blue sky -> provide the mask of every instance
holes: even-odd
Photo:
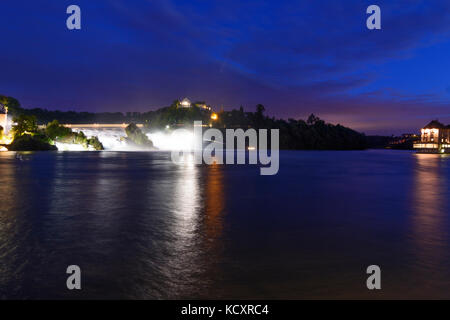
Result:
[[[251,111],[258,102],[264,104],[269,115],[286,118],[304,118],[311,112],[330,122],[343,124],[364,132],[387,134],[415,131],[434,118],[450,124],[450,82],[448,57],[450,52],[450,3],[446,1],[363,1],[359,0],[271,1],[248,1],[96,0],[49,0],[31,1],[18,0],[0,2],[2,48],[0,52],[0,93],[18,98],[24,107],[85,111],[145,111],[168,105],[176,98],[189,97],[193,100],[207,100],[211,105],[237,108],[241,105]],[[69,32],[66,27],[66,7],[71,4],[80,5],[82,13],[82,30]],[[382,30],[366,29],[366,9],[371,3],[381,7]]]

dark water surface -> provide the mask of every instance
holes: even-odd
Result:
[[[17,159],[16,153],[0,152],[0,298],[137,298],[141,299],[188,298],[450,298],[450,157],[381,150],[357,152],[282,152],[279,175],[261,177],[256,166],[200,166],[171,164],[169,153],[71,152],[28,153]],[[380,265],[382,272],[382,291],[373,292],[366,289],[366,267],[372,264]],[[66,290],[66,268],[74,263],[82,269],[82,291]]]

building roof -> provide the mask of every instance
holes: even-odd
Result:
[[[181,103],[187,103],[191,104],[191,102],[186,96],[182,101],[181,99]]]
[[[432,121],[423,128],[426,129],[441,129],[446,128],[446,126],[438,121],[439,120],[434,120]],[[448,125],[447,127],[449,127]]]

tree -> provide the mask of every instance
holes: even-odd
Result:
[[[257,104],[256,108],[255,119],[255,124],[257,128],[260,128],[264,126],[264,115],[265,107],[261,104]]]
[[[92,146],[95,150],[99,151],[104,150],[103,144],[100,141],[97,136],[91,137],[93,138],[88,139],[88,145]]]
[[[261,104],[257,104],[256,109],[256,111],[257,115],[261,117],[262,119],[263,115],[264,111],[265,111],[265,107]]]
[[[38,129],[36,117],[34,116],[21,114],[17,117],[13,118],[13,122],[17,123],[12,127],[12,131],[15,138],[16,137],[23,135],[25,133],[29,133],[33,134],[37,132]]]
[[[147,136],[138,128],[136,124],[132,123],[126,127],[125,131],[129,140],[137,145],[149,147],[153,147],[153,144],[151,140],[149,140]]]
[[[7,147],[9,151],[53,151],[57,150],[56,146],[52,145],[45,141],[43,141],[41,137],[36,136],[32,136],[28,134],[23,134],[23,135],[16,137],[12,143]]]
[[[20,104],[18,100],[12,97],[8,97],[3,95],[0,95],[0,104],[1,104],[7,108],[8,108],[8,112],[13,115],[18,115],[22,109],[21,110]]]
[[[317,117],[313,114],[312,114],[308,117],[307,122],[308,125],[313,125],[322,120],[318,117]]]
[[[72,130],[71,129],[61,125],[59,123],[56,119],[51,122],[47,124],[46,130],[47,136],[53,140],[54,140],[59,137],[59,138],[63,138],[72,134]]]

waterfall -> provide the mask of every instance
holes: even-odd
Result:
[[[194,136],[193,132],[185,130],[178,130],[176,131],[160,131],[146,134],[147,136],[153,143],[156,149],[168,151],[173,150],[192,150],[194,145]],[[110,151],[139,151],[135,147],[128,145],[125,139],[126,135],[125,130],[121,128],[74,128],[73,130],[78,132],[82,131],[88,137],[97,136],[103,145],[105,150]],[[64,145],[59,143],[58,150],[69,150],[78,151],[79,147]]]

